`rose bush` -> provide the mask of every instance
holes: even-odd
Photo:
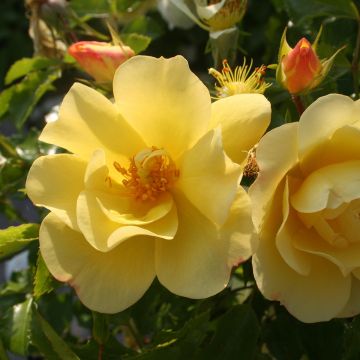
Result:
[[[266,129],[270,119],[270,105],[263,95],[257,94],[236,95],[211,103],[208,90],[189,69],[186,60],[179,56],[169,59],[140,56],[132,58],[118,68],[114,80],[114,103],[93,89],[78,83],[73,86],[65,97],[59,111],[59,120],[46,125],[40,137],[42,141],[60,146],[72,153],[43,156],[37,159],[30,170],[26,185],[28,195],[35,204],[48,208],[51,212],[43,221],[40,230],[40,247],[43,258],[54,277],[73,286],[82,302],[90,308],[105,313],[118,312],[136,302],[148,288],[156,275],[163,285],[174,293],[191,298],[208,297],[222,290],[228,282],[232,266],[250,257],[257,238],[254,233],[248,196],[239,185],[248,150],[252,148]]]
[[[360,103],[342,95],[332,94],[318,99],[302,115],[299,122],[284,125],[271,131],[261,140],[257,150],[257,158],[261,173],[249,191],[254,207],[254,221],[260,232],[259,248],[253,258],[254,274],[259,288],[266,297],[272,300],[279,300],[295,317],[305,322],[325,321],[335,317],[346,317],[360,313],[359,297],[360,293]]]

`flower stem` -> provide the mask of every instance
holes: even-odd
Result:
[[[104,346],[103,344],[99,344],[98,356],[98,360],[102,360],[103,350],[104,350]]]
[[[305,107],[300,96],[293,94],[291,94],[291,98],[300,116],[301,116],[305,109]]]
[[[359,98],[359,70],[360,50],[360,19],[357,20],[358,28],[356,42],[351,68],[352,72],[353,80],[354,91],[356,98]]]

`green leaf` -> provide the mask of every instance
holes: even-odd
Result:
[[[15,90],[11,98],[8,111],[11,119],[15,124],[17,128],[21,128],[25,121],[29,117],[37,103],[46,92],[53,89],[52,84],[55,80],[59,78],[61,74],[58,70],[50,70],[46,71],[42,71],[30,73],[21,83],[14,85]]]
[[[55,331],[45,319],[34,308],[31,337],[31,343],[37,347],[40,352],[44,355],[46,359],[51,359],[58,360],[56,359],[67,360],[80,360],[79,358],[71,349],[66,343]]]
[[[28,349],[30,337],[32,314],[32,298],[28,298],[25,302],[15,305],[10,309],[6,315],[2,325],[1,330],[3,333],[3,337],[9,350],[17,354],[25,356],[28,354]]]
[[[214,337],[208,347],[198,353],[197,359],[216,359],[220,360],[225,359],[253,359],[255,354],[259,333],[259,327],[256,316],[252,309],[247,305],[237,305],[232,308],[224,315],[216,321],[217,325]]]
[[[302,23],[314,18],[323,17],[343,17],[347,18],[356,19],[358,15],[354,8],[352,1],[348,0],[316,0],[318,1],[310,0],[284,0],[285,6],[290,17],[296,24]]]
[[[2,91],[0,95],[0,118],[5,114],[8,112],[10,106],[10,102],[13,95],[15,91],[15,87],[11,87]]]
[[[55,281],[53,277],[50,273],[42,257],[40,252],[39,251],[36,270],[34,281],[34,294],[35,298],[38,298],[45,294],[50,292],[54,290]]]
[[[88,15],[93,15],[93,16],[105,14],[109,12],[110,10],[109,1],[105,0],[72,0],[69,4],[74,11],[79,15],[81,16]]]
[[[147,49],[147,48],[150,44],[152,39],[148,36],[135,33],[130,33],[132,34],[123,34],[122,39],[126,45],[132,48],[136,54],[138,54],[142,52]]]
[[[15,254],[22,250],[31,242],[38,238],[38,234],[39,224],[24,224],[22,225],[8,227],[10,228],[0,230],[0,260],[6,258]]]
[[[35,57],[33,58],[24,58],[14,63],[9,70],[5,78],[5,84],[8,85],[15,80],[28,74],[31,72],[47,68],[58,63],[54,60],[43,57]]]

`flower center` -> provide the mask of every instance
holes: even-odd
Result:
[[[153,148],[143,150],[130,159],[130,164],[128,169],[126,169],[116,162],[113,164],[115,168],[125,178],[121,181],[125,187],[134,198],[139,201],[156,200],[160,194],[168,191],[179,177],[179,171],[170,157],[165,150],[152,147]]]
[[[263,65],[251,72],[252,64],[252,60],[248,66],[244,57],[244,62],[242,66],[237,66],[233,72],[226,60],[223,61],[223,70],[220,72],[212,68],[209,69],[209,74],[216,78],[218,83],[215,87],[217,94],[217,98],[221,98],[237,94],[248,93],[258,93],[263,94],[266,89],[271,85],[264,82],[263,77],[265,73],[266,67]]]

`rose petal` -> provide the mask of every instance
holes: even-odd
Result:
[[[267,99],[261,94],[239,94],[215,101],[212,105],[211,122],[209,127],[214,128],[221,125],[224,148],[228,156],[235,162],[240,164],[247,158],[248,152],[258,142],[268,126],[271,118],[271,105]]]
[[[220,238],[217,227],[211,222],[189,202],[183,194],[177,193],[175,197],[178,208],[179,227],[174,239],[170,241],[157,240],[156,245],[156,271],[159,281],[169,290],[175,294],[192,298],[203,298],[211,296],[219,292],[225,288],[228,282],[231,268],[228,264],[229,258],[229,238]]]
[[[258,147],[256,156],[260,171],[256,180],[249,189],[249,195],[255,205],[253,209],[253,217],[255,225],[259,226],[262,222],[265,215],[268,211],[269,203],[277,187],[288,171],[297,164],[297,123],[293,123],[283,125],[270,131],[261,139]]]
[[[131,237],[142,235],[151,236],[167,239],[172,239],[177,231],[178,223],[176,208],[174,205],[170,212],[160,219],[151,223],[140,226],[134,225],[122,225],[109,219],[99,206],[99,202],[95,192],[88,191],[84,191],[78,196],[77,207],[77,217],[79,228],[88,242],[96,249],[105,252],[109,251]]]
[[[68,154],[42,156],[35,160],[28,174],[26,185],[26,190],[29,197],[36,205],[45,207],[53,212],[64,222],[73,229],[78,229],[76,215],[76,200],[79,194],[84,189],[84,176],[86,167],[86,163],[76,156]]]
[[[326,166],[319,169],[310,174],[302,183],[299,189],[291,197],[291,205],[298,211],[304,213],[316,212],[327,208],[334,209],[345,203],[349,202],[360,197],[360,161],[354,160]]]
[[[111,103],[107,98],[95,90],[79,83],[75,83],[65,97],[61,105],[58,120],[47,124],[44,129],[39,138],[42,141],[62,147],[74,153],[87,160],[92,154],[95,149],[102,148],[106,151],[111,163],[114,161],[124,160],[146,147],[143,141],[130,125],[122,118],[116,106]]]
[[[289,312],[301,321],[306,322],[312,322],[327,321],[335,317],[344,308],[350,297],[351,285],[351,276],[344,277],[338,269],[338,268],[328,261],[319,257],[312,257],[311,272],[306,276],[301,275],[290,268],[283,260],[277,250],[271,236],[263,233],[257,252],[253,257],[253,268],[254,274],[258,287],[265,297],[271,300],[278,300],[286,307]]]
[[[69,282],[75,289],[81,301],[90,309],[103,313],[114,313],[124,310],[140,299],[151,284],[155,276],[154,265],[154,240],[147,237],[139,237],[123,243],[111,252],[105,253],[96,250],[83,238],[81,234],[70,229],[53,214],[49,214],[42,223],[39,236],[41,253],[50,271],[57,280]]]
[[[220,128],[210,131],[203,137],[199,141],[193,148],[186,152],[180,162],[180,176],[176,184],[177,188],[181,189],[190,202],[210,220],[221,226],[228,216],[230,207],[234,199],[240,181],[241,171],[240,166],[232,162],[225,153],[222,146],[221,135]]]
[[[130,59],[117,69],[114,80],[114,93],[116,104],[125,118],[142,136],[148,147],[154,146],[165,149],[174,160],[184,151],[189,148],[207,131],[210,118],[211,104],[209,92],[205,86],[189,69],[187,61],[181,55],[168,59],[161,58],[157,59],[145,56],[138,56]]]

